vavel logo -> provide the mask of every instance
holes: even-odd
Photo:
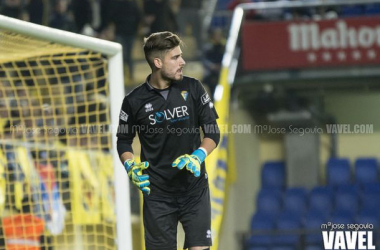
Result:
[[[380,26],[372,27],[363,25],[357,28],[353,27],[349,27],[345,21],[336,21],[335,27],[322,29],[320,28],[319,24],[314,22],[310,23],[292,24],[288,26],[288,30],[290,42],[290,49],[293,51],[301,51],[325,49],[343,49],[347,48],[356,49],[360,48],[367,49],[376,46],[380,46]]]
[[[372,224],[337,224],[333,224],[329,222],[328,224],[323,224],[322,227],[324,229],[329,229],[329,231],[322,231],[323,242],[325,250],[346,249],[354,250],[355,249],[361,250],[362,249],[376,249],[374,242],[373,231],[369,230],[358,230],[361,229],[368,229],[373,228]]]
[[[158,123],[161,123],[166,120],[167,121],[171,121],[172,123],[177,121],[180,120],[188,119],[189,118],[189,114],[187,110],[189,108],[186,106],[179,106],[181,107],[176,107],[171,109],[167,109],[163,111],[157,112],[153,114],[149,115],[150,125],[154,125]]]

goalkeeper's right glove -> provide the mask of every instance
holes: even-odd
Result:
[[[199,177],[200,175],[201,169],[201,165],[207,156],[207,151],[203,148],[198,148],[198,149],[194,151],[191,155],[186,154],[179,157],[172,163],[172,167],[176,167],[181,170],[186,166],[186,169],[192,173],[193,173],[195,177]]]
[[[143,170],[147,169],[149,167],[149,163],[146,161],[139,163],[136,164],[133,159],[127,159],[124,163],[124,167],[126,168],[128,175],[133,184],[139,188],[142,192],[149,195],[150,191],[149,184],[150,186],[149,177],[147,174],[143,174],[142,171]]]

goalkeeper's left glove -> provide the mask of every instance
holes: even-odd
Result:
[[[172,167],[176,167],[181,170],[185,167],[189,171],[194,174],[195,178],[200,176],[201,164],[205,159],[207,155],[207,151],[206,150],[202,148],[198,148],[198,149],[194,151],[191,155],[186,154],[179,157],[172,163]]]

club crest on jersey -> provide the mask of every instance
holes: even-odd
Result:
[[[181,91],[181,94],[184,100],[186,101],[188,96],[188,92],[186,91]]]
[[[122,110],[121,109],[120,116],[119,115],[120,119],[126,122],[127,122],[128,118],[128,114],[126,113]]]
[[[153,108],[151,103],[147,103],[145,106],[145,112],[148,112],[153,111]]]
[[[207,92],[205,93],[201,96],[201,101],[203,105],[204,105],[210,102],[211,100],[211,99]]]

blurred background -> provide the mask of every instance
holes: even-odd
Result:
[[[185,74],[200,79],[214,99],[227,114],[219,122],[228,138],[220,146],[228,159],[228,164],[219,167],[223,173],[223,179],[211,179],[213,185],[222,189],[221,199],[211,201],[219,204],[212,213],[217,214],[218,226],[213,234],[218,250],[261,250],[324,249],[321,229],[329,223],[345,224],[373,225],[374,244],[380,246],[380,188],[379,165],[380,121],[379,117],[380,97],[380,1],[353,2],[349,4],[342,0],[305,1],[188,0],[1,0],[0,14],[30,22],[120,43],[123,47],[124,75],[124,87],[127,92],[144,82],[150,71],[142,50],[143,38],[154,32],[167,30],[178,33],[184,42]],[[38,179],[57,183],[56,192],[53,185],[49,190],[61,198],[54,199],[58,218],[45,220],[50,226],[44,230],[42,225],[40,241],[44,249],[114,249],[114,200],[113,179],[107,168],[113,162],[109,157],[111,133],[90,135],[86,132],[74,132],[66,127],[84,124],[106,126],[110,123],[109,110],[109,95],[104,56],[63,48],[49,58],[33,59],[21,64],[15,59],[10,63],[2,59],[0,63],[0,94],[2,162],[0,188],[2,219],[28,208],[38,212],[44,210],[44,199],[33,195],[40,186],[27,178],[29,173],[22,159],[33,161],[32,169],[37,169]],[[137,190],[131,186],[133,249],[143,249],[140,216],[140,198]],[[241,3],[257,3],[244,10],[244,15],[236,28],[230,30],[234,10]],[[41,128],[47,124],[61,128],[50,135],[43,134],[21,135],[25,128]],[[236,36],[236,46],[229,47],[232,60],[222,62],[227,42],[232,41],[231,35]],[[14,42],[17,37],[2,31],[0,38]],[[98,153],[98,169],[91,169],[93,155]],[[139,143],[136,139],[133,146],[137,156],[140,150]],[[19,126],[21,133],[10,133],[12,126]],[[228,97],[221,95],[222,87],[230,93]],[[84,199],[88,199],[88,203],[77,206]],[[81,190],[87,190],[85,195],[78,195]],[[49,69],[37,72],[40,67]],[[73,183],[83,179],[78,186]],[[215,152],[217,159],[222,152]],[[180,233],[179,242],[183,241]]]

